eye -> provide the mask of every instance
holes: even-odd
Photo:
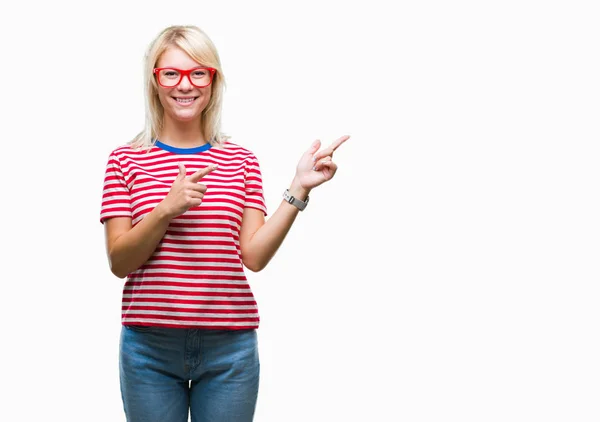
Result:
[[[199,69],[192,72],[193,77],[197,78],[201,78],[207,75],[208,72],[204,69]]]
[[[178,72],[174,70],[164,70],[162,75],[165,77],[170,78],[176,78],[179,76],[179,72]]]

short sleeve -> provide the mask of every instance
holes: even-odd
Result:
[[[120,161],[114,151],[109,157],[105,173],[101,209],[100,218],[100,222],[104,223],[106,219],[114,217],[132,217],[132,208],[130,191],[125,180]]]
[[[253,208],[261,210],[266,216],[267,212],[266,205],[264,199],[262,177],[258,161],[253,154],[246,163],[245,180],[245,197],[244,208]]]

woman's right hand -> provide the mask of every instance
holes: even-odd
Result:
[[[177,217],[192,208],[200,205],[207,189],[206,185],[199,183],[200,179],[215,170],[219,166],[215,165],[211,165],[197,171],[190,176],[186,178],[186,167],[181,163],[179,163],[179,173],[173,183],[169,192],[163,201],[158,205],[170,220]]]

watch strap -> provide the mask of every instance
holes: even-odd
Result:
[[[283,197],[285,201],[295,206],[301,211],[303,211],[306,207],[309,201],[308,195],[305,201],[300,200],[296,198],[290,194],[289,189],[286,189],[284,192]]]

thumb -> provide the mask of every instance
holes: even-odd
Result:
[[[179,169],[179,173],[176,179],[177,180],[182,180],[185,178],[186,174],[186,169],[184,165],[180,161],[178,164]]]
[[[321,142],[318,138],[311,146],[308,151],[311,154],[313,154],[317,152],[321,145]]]

